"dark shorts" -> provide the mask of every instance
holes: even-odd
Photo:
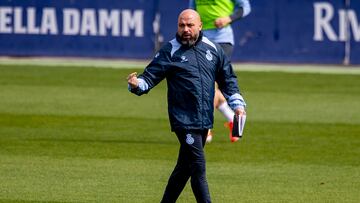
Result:
[[[231,55],[232,57],[234,47],[233,46],[231,43],[219,43],[219,44],[223,49],[226,55],[231,62]]]

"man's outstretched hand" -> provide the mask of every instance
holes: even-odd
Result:
[[[137,72],[132,72],[134,73],[129,74],[127,78],[128,83],[132,89],[136,88],[138,87]]]

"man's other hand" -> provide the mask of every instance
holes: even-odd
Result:
[[[235,114],[239,116],[246,115],[246,112],[244,108],[238,108],[235,110]]]

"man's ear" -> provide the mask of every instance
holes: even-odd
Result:
[[[199,31],[203,30],[202,29],[202,22],[200,22]]]

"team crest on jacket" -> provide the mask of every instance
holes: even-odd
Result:
[[[186,56],[182,55],[184,56],[181,56],[181,63],[188,62],[188,58],[187,60]]]
[[[207,50],[206,52],[206,56],[207,60],[211,61],[213,58],[212,54],[211,54],[210,50]]]
[[[158,51],[155,56],[154,57],[154,58],[158,58],[160,54],[159,53]]]
[[[194,142],[194,138],[190,135],[192,134],[187,134],[186,137],[186,143],[190,145],[192,145]]]

